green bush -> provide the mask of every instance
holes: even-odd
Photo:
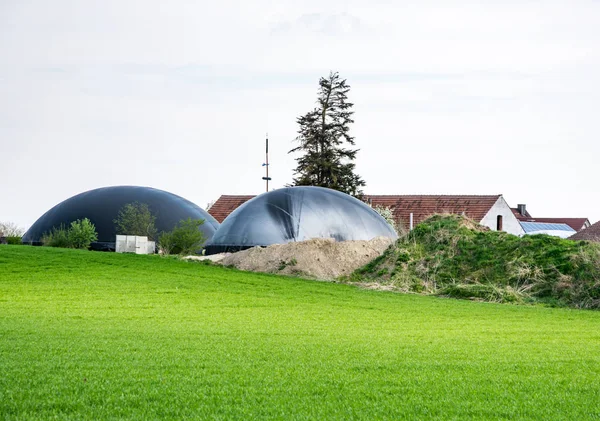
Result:
[[[174,239],[173,232],[163,232],[159,235],[158,246],[160,251],[165,255],[170,255],[174,250],[176,245]]]
[[[44,234],[41,239],[43,245],[46,246],[53,247],[70,248],[71,246],[68,230],[62,224],[58,227],[53,227],[51,231]]]
[[[20,236],[7,236],[6,239],[7,244],[10,245],[18,245],[22,244],[22,237]]]
[[[156,216],[152,214],[147,203],[132,202],[125,205],[121,208],[116,219],[113,221],[116,226],[116,230],[117,234],[127,235],[146,236],[149,240],[153,240],[156,238],[157,230],[155,226]]]
[[[206,240],[204,233],[198,228],[206,222],[202,219],[193,219],[189,218],[186,220],[181,220],[173,230],[169,232],[162,232],[159,241],[159,246],[163,251],[167,255],[172,253],[186,255],[199,253]]]
[[[172,232],[173,240],[179,254],[194,254],[199,252],[206,241],[206,238],[203,232],[198,228],[206,222],[202,219],[193,219],[189,218],[186,220],[181,220],[177,226]]]
[[[90,220],[86,218],[82,220],[73,221],[70,228],[68,232],[68,239],[71,247],[78,249],[88,249],[91,243],[97,240],[97,233],[94,224],[90,222]]]
[[[49,232],[44,234],[41,240],[44,246],[67,248],[88,249],[91,243],[97,240],[97,233],[94,224],[90,222],[86,217],[82,220],[73,221],[68,230],[62,223],[59,227],[55,227]]]

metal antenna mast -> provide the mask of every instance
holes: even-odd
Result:
[[[267,132],[266,139],[266,162],[262,165],[266,167],[266,176],[261,178],[266,181],[266,190],[268,193],[269,189],[269,182],[271,179],[269,176],[269,168],[268,151],[269,153],[268,146],[268,134]]]

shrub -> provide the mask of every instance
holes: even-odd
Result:
[[[82,220],[73,221],[68,232],[68,239],[71,247],[78,249],[88,249],[91,243],[97,240],[97,233],[94,224],[90,222],[90,220],[86,218]]]
[[[51,231],[43,235],[41,239],[43,246],[55,247],[70,248],[71,244],[69,238],[69,233],[67,229],[61,223],[60,227],[53,227]]]
[[[206,240],[204,233],[198,228],[206,222],[202,219],[194,219],[189,218],[186,220],[181,220],[175,228],[170,232],[160,234],[163,243],[161,247],[165,246],[169,249],[169,253],[186,254],[194,254],[200,251]]]
[[[73,221],[68,230],[62,223],[59,227],[55,227],[49,232],[44,234],[41,240],[44,246],[67,248],[88,249],[91,243],[97,240],[97,233],[94,225],[86,217],[82,220]]]
[[[160,252],[165,255],[170,255],[176,247],[174,239],[173,232],[163,232],[159,236],[158,245]]]
[[[7,236],[6,239],[7,244],[12,245],[18,245],[22,244],[22,237],[20,236]]]
[[[117,234],[127,235],[146,236],[151,240],[156,239],[157,230],[155,226],[156,216],[152,214],[147,203],[132,202],[125,205],[121,208],[116,219],[112,221],[115,222]]]

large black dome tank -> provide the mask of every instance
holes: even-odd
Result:
[[[381,236],[397,239],[397,235],[391,226],[375,211],[360,200],[341,192],[321,187],[289,187],[262,194],[241,205],[224,220],[210,241],[206,244],[206,254],[213,254],[231,251],[237,251],[256,246],[265,246],[318,238],[333,238],[337,241],[358,240],[369,240]]]
[[[116,230],[114,221],[117,217],[119,211],[125,204],[136,202],[147,204],[152,214],[156,216],[156,227],[159,232],[172,230],[180,220],[189,218],[196,219],[204,219],[205,223],[200,228],[209,240],[220,225],[212,216],[195,204],[177,195],[164,191],[148,187],[126,186],[116,186],[96,189],[85,192],[72,197],[58,204],[48,211],[35,222],[22,238],[24,243],[39,243],[43,235],[54,227],[58,227],[62,224],[67,227],[74,220],[87,218],[95,225],[98,235],[98,241],[91,246],[97,249],[114,249]]]

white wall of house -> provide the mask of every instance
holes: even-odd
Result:
[[[519,236],[524,234],[524,231],[519,222],[512,211],[510,207],[502,196],[500,196],[497,201],[480,222],[480,224],[488,227],[493,230],[497,230],[497,219],[498,215],[502,215],[502,231]]]

